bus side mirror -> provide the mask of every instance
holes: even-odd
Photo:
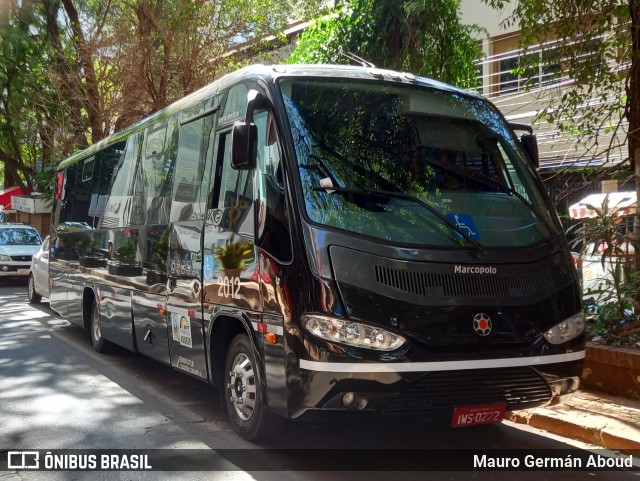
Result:
[[[244,122],[239,121],[235,123],[232,132],[232,150],[231,154],[232,162],[232,168],[236,170],[250,170],[256,167],[257,149],[257,128],[253,121],[253,117],[255,109],[270,108],[271,104],[268,98],[256,90],[251,89],[247,95],[247,108]]]
[[[539,166],[539,156],[537,140],[535,135],[529,134],[525,134],[521,136],[520,141],[524,149],[527,153],[535,168],[537,169]]]
[[[539,168],[539,156],[537,140],[535,135],[533,135],[533,127],[528,124],[514,123],[512,122],[508,124],[515,131],[525,131],[529,133],[520,136],[520,143],[528,155],[535,169]]]
[[[257,139],[258,135],[257,126],[252,123],[237,121],[233,127],[231,141],[231,164],[233,169],[238,170],[250,170],[256,167],[257,149]]]

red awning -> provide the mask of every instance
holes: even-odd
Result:
[[[569,213],[572,219],[591,218],[597,215],[595,209],[604,210],[606,201],[607,213],[611,215],[615,214],[619,216],[634,214],[637,208],[636,192],[611,192],[605,193],[591,194],[580,201],[574,204],[569,207]]]
[[[24,195],[23,191],[18,187],[10,187],[0,191],[0,206],[4,206],[4,210],[11,210],[11,197],[14,196]]]

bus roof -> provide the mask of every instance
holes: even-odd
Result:
[[[218,90],[221,85],[232,84],[242,79],[251,78],[261,78],[270,82],[282,77],[336,78],[387,81],[419,85],[468,96],[480,97],[478,94],[455,87],[451,85],[423,77],[416,76],[410,73],[372,67],[322,64],[290,65],[269,65],[255,64],[238,70],[223,76],[217,80],[178,100],[161,110],[144,118],[132,125],[82,150],[78,151],[60,162],[58,169],[62,169],[101,150],[114,143],[125,139],[134,132],[141,130],[148,125],[175,114],[213,96]]]

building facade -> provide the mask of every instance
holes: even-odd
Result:
[[[486,29],[486,37],[480,39],[485,56],[479,64],[479,74],[482,80],[480,92],[494,103],[510,121],[532,125],[538,140],[540,152],[540,172],[559,210],[566,213],[570,204],[590,193],[634,189],[633,184],[623,179],[614,180],[602,173],[601,167],[612,167],[626,160],[628,156],[625,140],[627,127],[624,123],[615,135],[609,125],[599,131],[598,146],[580,141],[575,137],[561,133],[555,123],[537,119],[541,110],[557,101],[573,84],[560,65],[545,61],[545,50],[553,49],[553,43],[546,44],[544,49],[539,46],[532,46],[525,51],[520,46],[521,35],[517,25],[505,26],[505,20],[513,13],[513,4],[503,11],[496,11],[480,0],[461,0],[461,19],[464,24],[476,24]],[[538,69],[523,72],[518,66],[525,55],[539,56]],[[601,102],[600,93],[596,90],[592,102]],[[618,96],[612,95],[611,102]]]

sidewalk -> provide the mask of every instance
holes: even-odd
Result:
[[[609,449],[625,452],[636,450],[635,455],[640,449],[640,401],[611,395],[591,390],[579,390],[569,401],[561,405],[513,412],[507,417],[512,421],[548,431],[552,433]]]

